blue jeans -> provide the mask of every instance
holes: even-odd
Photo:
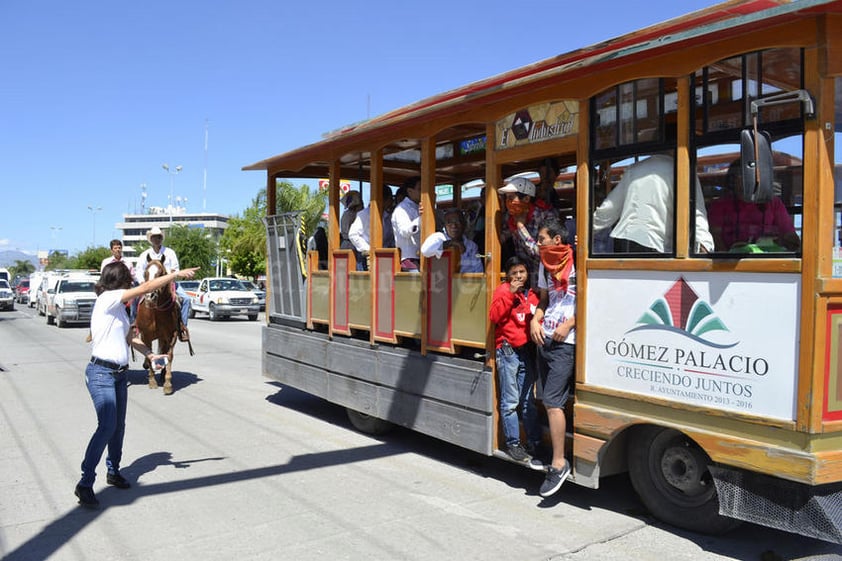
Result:
[[[529,346],[525,345],[519,348],[513,348],[504,346],[496,350],[496,362],[498,381],[500,392],[499,410],[507,446],[513,445],[520,442],[520,431],[517,410],[520,405],[528,442],[537,443],[542,440],[542,433],[532,391],[535,380],[535,373],[529,351]]]
[[[190,298],[181,286],[177,285],[176,293],[181,299],[181,317],[183,325],[187,326],[191,306],[190,303]]]
[[[96,468],[107,446],[108,453],[106,463],[108,473],[119,473],[125,429],[125,423],[127,400],[127,379],[126,372],[118,372],[106,367],[89,363],[85,372],[86,385],[91,396],[97,415],[97,428],[89,441],[81,467],[82,473],[79,486],[92,487],[96,477]]]

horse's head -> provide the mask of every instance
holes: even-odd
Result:
[[[158,259],[154,259],[147,255],[147,266],[144,273],[144,280],[147,281],[151,279],[166,275],[167,271],[164,265],[165,258]]]
[[[144,273],[144,280],[148,281],[152,279],[166,275],[167,271],[164,265],[164,259],[152,259],[147,256],[147,266]],[[171,291],[170,286],[166,285],[146,295],[145,299],[150,304],[157,306],[163,305],[171,300]]]

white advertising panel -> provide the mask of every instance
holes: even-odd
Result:
[[[593,271],[588,275],[586,379],[587,384],[715,409],[789,420],[795,418],[799,325],[800,277],[795,274]]]

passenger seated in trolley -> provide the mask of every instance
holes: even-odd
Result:
[[[673,252],[674,204],[674,155],[670,153],[660,153],[630,165],[619,182],[595,211],[593,217],[593,232],[595,238],[613,226],[609,236],[614,240],[614,252],[644,252],[669,253]],[[708,226],[707,215],[700,183],[697,178],[695,185],[696,217],[695,250],[709,253],[715,247]]]
[[[777,252],[800,251],[801,243],[794,226],[792,217],[778,196],[773,196],[769,201],[759,203],[745,200],[739,195],[743,193],[741,160],[737,159],[730,164],[725,180],[727,193],[710,204],[710,226],[717,248],[722,251],[753,253],[760,252]]]
[[[356,218],[349,228],[348,236],[357,256],[357,271],[369,271],[370,251],[370,224],[371,202],[364,209],[357,213]],[[384,210],[382,220],[383,247],[394,247],[394,234],[391,224],[391,214],[394,208],[394,200],[391,189],[388,185],[383,185],[383,206]]]
[[[420,218],[423,208],[420,203],[421,195],[420,177],[415,176],[405,181],[402,187],[406,195],[397,205],[392,214],[391,221],[395,238],[395,244],[400,253],[401,265],[401,271],[408,272],[419,272],[420,262],[419,254],[420,240]]]
[[[484,264],[478,253],[477,243],[465,236],[466,219],[462,211],[457,208],[450,208],[444,212],[444,226],[443,231],[435,232],[426,238],[421,247],[421,254],[428,258],[440,258],[446,249],[455,248],[459,249],[460,263],[459,273],[484,273]]]

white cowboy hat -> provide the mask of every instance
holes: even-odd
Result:
[[[156,235],[160,235],[163,239],[164,234],[160,227],[156,226],[154,226],[147,232],[146,236],[148,241],[151,243],[151,237]]]

